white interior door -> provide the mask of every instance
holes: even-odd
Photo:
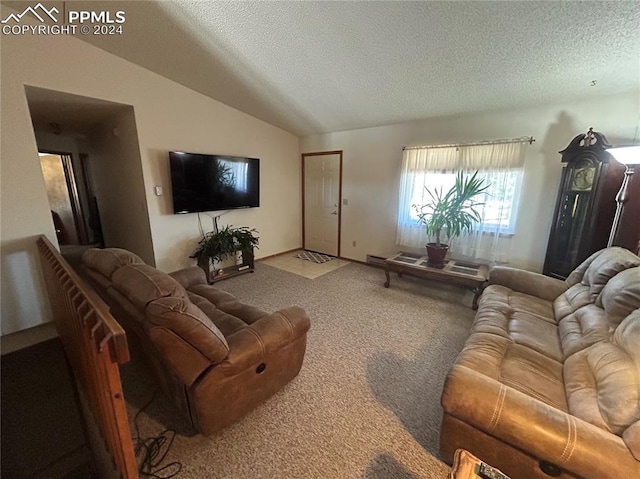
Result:
[[[336,153],[327,153],[303,155],[304,180],[304,248],[310,250],[334,256],[339,256],[340,195],[341,169],[341,152]]]

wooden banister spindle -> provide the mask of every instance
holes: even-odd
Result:
[[[116,469],[123,479],[137,479],[139,478],[118,366],[128,361],[130,357],[124,331],[111,315],[107,306],[95,292],[71,268],[45,236],[40,236],[37,243],[55,324],[78,386],[82,391]]]

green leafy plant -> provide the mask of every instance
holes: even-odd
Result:
[[[235,186],[236,180],[231,167],[230,166],[219,161],[212,161],[207,163],[208,173],[208,177],[215,179],[216,186],[221,189],[226,188],[232,188]]]
[[[425,189],[431,201],[423,205],[412,205],[418,215],[418,220],[426,229],[427,236],[435,239],[436,246],[442,246],[441,240],[444,235],[447,241],[471,230],[474,223],[480,221],[480,214],[476,208],[484,204],[473,199],[483,193],[489,188],[490,184],[485,184],[485,180],[477,178],[478,171],[465,179],[461,170],[457,175],[455,183],[446,193],[441,187],[432,190],[425,186]]]
[[[197,250],[189,257],[198,259],[209,257],[216,261],[221,261],[226,257],[233,254],[238,251],[247,251],[258,247],[259,239],[255,234],[257,230],[246,227],[234,228],[231,224],[221,228],[216,232],[209,232],[199,241]]]

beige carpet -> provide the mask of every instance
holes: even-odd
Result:
[[[439,401],[445,375],[466,339],[474,314],[470,307],[472,294],[458,288],[408,277],[393,278],[391,288],[383,288],[384,274],[382,270],[358,264],[351,264],[313,280],[308,279],[259,263],[256,272],[216,284],[246,302],[271,311],[290,305],[299,305],[307,310],[312,322],[305,361],[300,375],[283,390],[240,422],[213,437],[206,438],[189,431],[161,394],[139,417],[141,436],[155,435],[168,426],[180,431],[166,460],[183,463],[181,478],[249,479],[254,478],[402,478],[447,478],[448,467],[437,458],[438,432],[442,412]],[[150,398],[155,385],[137,361],[123,368],[123,379],[131,416]]]

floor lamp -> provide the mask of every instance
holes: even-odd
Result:
[[[640,145],[632,146],[611,148],[606,150],[613,156],[616,161],[625,165],[626,169],[621,187],[616,197],[617,206],[608,242],[606,247],[611,247],[615,238],[618,229],[621,216],[624,205],[628,200],[630,195],[628,188],[631,176],[634,174],[634,166],[640,164]]]

